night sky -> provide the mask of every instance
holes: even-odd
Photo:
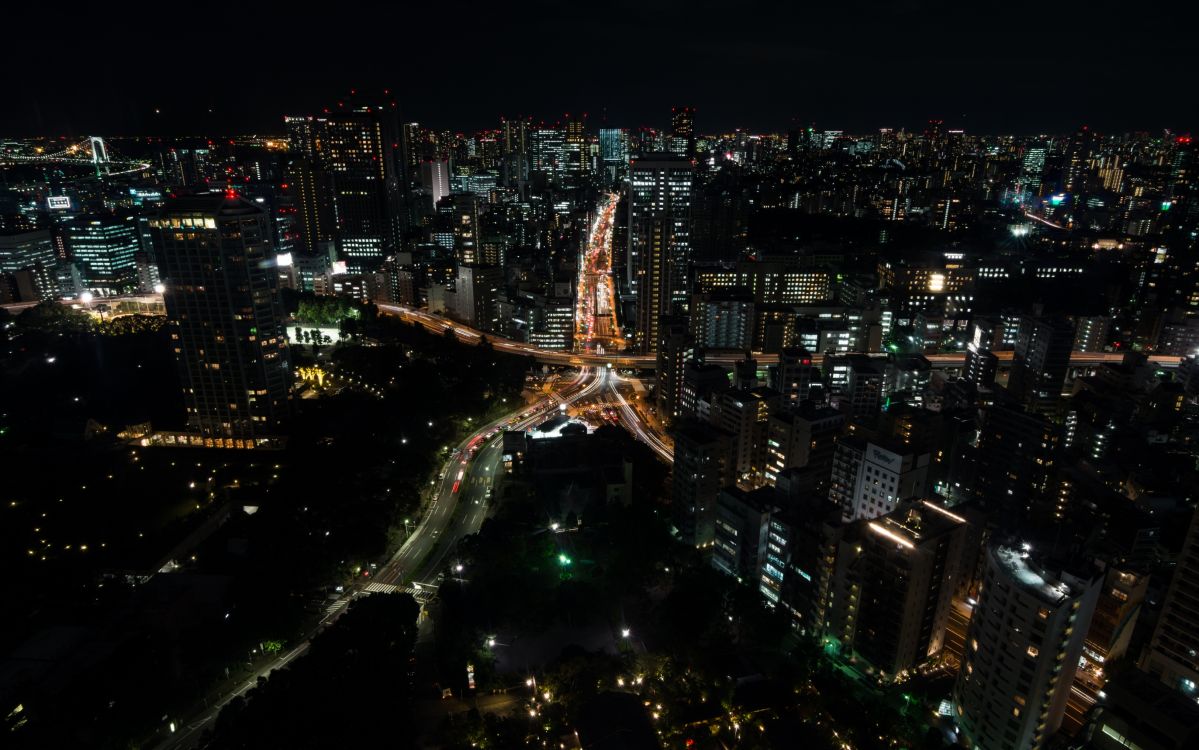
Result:
[[[282,131],[282,115],[316,112],[335,103],[351,90],[392,91],[404,119],[462,131],[496,126],[501,115],[559,119],[564,112],[586,112],[594,124],[665,126],[672,103],[697,106],[697,128],[706,133],[740,126],[758,131],[783,130],[792,122],[860,132],[883,126],[918,128],[931,117],[972,132],[1067,132],[1085,122],[1101,132],[1195,128],[1199,106],[1195,80],[1199,62],[1194,36],[1199,10],[1195,2],[923,2],[697,0],[685,3],[619,0],[604,2],[393,2],[377,4],[304,0],[283,4],[253,2],[38,4],[23,1],[2,11],[0,135],[67,134],[214,134]]]

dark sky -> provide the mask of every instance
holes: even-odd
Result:
[[[665,126],[671,104],[693,104],[701,132],[741,127],[759,131],[784,130],[791,120],[859,132],[883,126],[918,127],[932,116],[973,132],[1066,132],[1085,122],[1103,133],[1133,129],[1191,131],[1199,118],[1199,45],[1194,40],[1199,3],[1176,0],[1137,2],[1058,0],[1039,2],[807,0],[654,2],[649,0],[527,2],[295,0],[285,4],[251,2],[72,3],[13,0],[0,17],[0,135],[59,134],[194,134],[282,131],[281,115],[320,111],[350,91],[391,89],[405,119],[462,131],[495,126],[501,114],[556,119],[564,112],[588,112],[592,123]]]

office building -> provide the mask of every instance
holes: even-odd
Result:
[[[530,155],[530,171],[542,174],[551,185],[560,183],[566,171],[567,164],[565,132],[561,127],[543,125],[532,129],[528,132]]]
[[[1008,748],[1012,750],[1040,750],[1061,726],[1090,621],[1101,589],[1102,576],[1050,570],[1036,562],[1027,547],[992,544],[986,549],[983,582],[967,633],[965,656],[953,693],[955,719],[959,729],[971,746],[983,748]]]
[[[481,331],[494,331],[498,329],[497,310],[497,300],[503,285],[503,270],[497,268],[463,263],[459,265],[452,300],[448,305],[450,313],[458,320]]]
[[[613,181],[623,179],[627,173],[629,157],[629,144],[627,131],[623,129],[607,128],[600,128],[599,133],[600,158],[608,180]]]
[[[905,446],[895,441],[876,442],[850,435],[838,440],[833,457],[829,494],[830,502],[841,509],[843,520],[872,519],[893,511],[902,500],[923,498],[928,490],[927,479],[930,455],[926,452]]]
[[[419,163],[421,187],[430,200],[428,207],[435,210],[442,199],[450,194],[450,182],[448,162],[441,160],[426,160]]]
[[[721,263],[694,269],[694,290],[699,293],[725,288],[747,289],[756,304],[763,305],[810,305],[830,302],[833,296],[831,273],[821,269],[802,268],[792,263],[773,260],[760,261],[739,261],[733,264]]]
[[[169,200],[150,225],[165,290],[164,298],[171,341],[182,385],[189,429],[203,437],[207,444],[219,447],[251,447],[283,430],[290,408],[290,368],[268,219],[263,209],[230,194],[210,194]]]
[[[697,347],[708,349],[729,349],[751,351],[754,321],[754,303],[749,293],[730,290],[719,290],[693,295],[690,309],[691,331]]]
[[[339,260],[345,261],[350,273],[367,273],[377,271],[385,259],[398,249],[401,230],[400,189],[394,146],[398,140],[394,112],[380,107],[363,107],[354,110],[333,112],[325,117],[319,151],[319,168],[328,173],[329,186],[332,191],[335,221],[334,237]]]
[[[296,206],[302,254],[310,256],[328,255],[335,252],[335,239],[336,225],[333,198],[332,178],[329,173],[319,168],[318,156],[314,153],[310,156],[303,156],[294,160],[287,169],[288,186]]]
[[[675,154],[689,158],[694,157],[696,152],[696,137],[694,121],[694,108],[687,106],[672,107],[671,122],[668,150]]]
[[[59,262],[49,229],[34,229],[25,231],[0,232],[0,273],[4,278],[4,283],[0,285],[0,294],[7,302],[52,300],[59,296],[59,287],[56,270]]]
[[[670,314],[677,308],[686,306],[688,265],[690,260],[690,219],[693,167],[689,160],[665,154],[651,154],[631,161],[627,257],[629,293],[636,299],[636,347],[644,353],[653,353],[658,342],[658,327],[661,316]]]
[[[450,196],[450,204],[448,208],[452,227],[454,252],[459,263],[478,264],[482,262],[480,250],[479,206],[477,196],[467,193],[457,193]]]
[[[842,356],[825,356],[824,369],[828,377],[834,404],[852,416],[874,416],[882,405],[886,360],[862,355],[851,354]]]
[[[784,408],[770,415],[767,430],[765,478],[768,484],[774,485],[782,473],[788,470],[800,470],[811,478],[810,485],[814,493],[827,492],[827,478],[830,472],[837,437],[845,426],[846,417],[844,413],[826,406],[818,406],[809,401],[792,408]]]
[[[136,256],[142,247],[136,220],[133,216],[105,215],[88,215],[78,217],[64,225],[62,230],[69,255],[79,268],[81,287],[98,296],[110,296],[134,293],[140,288]]]

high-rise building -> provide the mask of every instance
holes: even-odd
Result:
[[[763,305],[807,305],[826,302],[833,298],[831,274],[825,270],[795,267],[788,263],[773,261],[741,261],[731,265],[723,263],[694,269],[694,291],[699,292],[713,291],[722,288],[735,288],[748,290],[756,304]]]
[[[461,263],[476,264],[481,262],[480,251],[479,207],[477,197],[469,193],[456,193],[451,196],[451,217],[455,257]]]
[[[219,447],[252,447],[261,439],[279,435],[290,410],[290,366],[268,217],[262,209],[231,194],[210,194],[168,200],[150,226],[165,289],[164,297],[171,340],[183,389],[189,429]]]
[[[771,515],[777,510],[773,504],[775,493],[771,488],[764,488],[748,492],[735,487],[724,487],[717,498],[714,528],[714,541],[711,560],[713,567],[741,581],[757,579],[761,559],[765,550]]]
[[[566,170],[566,135],[561,127],[543,125],[529,130],[530,171],[544,174],[550,183],[560,182]]]
[[[1110,317],[1099,315],[1092,316],[1081,316],[1075,319],[1076,333],[1072,351],[1085,352],[1102,352],[1107,344],[1107,337],[1111,321]]]
[[[326,116],[319,148],[320,168],[330,174],[335,214],[335,239],[339,259],[346,262],[351,273],[369,273],[379,270],[385,259],[398,249],[401,230],[400,189],[394,146],[398,140],[394,112],[380,107],[365,107],[353,110],[335,112]]]
[[[672,107],[671,128],[669,139],[669,150],[673,153],[690,158],[695,156],[696,150],[696,142],[694,120],[694,108],[688,106]]]
[[[135,217],[106,214],[80,216],[64,225],[63,232],[69,254],[79,268],[82,287],[98,295],[121,295],[136,292],[139,284],[136,256],[141,247],[137,223]]]
[[[773,485],[785,470],[799,469],[810,475],[809,484],[815,493],[827,492],[827,478],[830,472],[837,438],[845,424],[845,413],[826,406],[817,406],[809,401],[796,407],[780,410],[770,416],[767,431],[767,452],[766,482]]]
[[[978,438],[976,494],[981,506],[998,517],[1001,523],[1010,527],[1022,526],[1034,518],[1054,522],[1051,504],[1051,488],[1060,438],[1059,430],[1043,417],[1014,408],[998,405],[985,410]]]
[[[814,364],[812,353],[801,347],[787,347],[780,352],[778,365],[772,370],[771,387],[780,393],[784,407],[795,408],[810,397],[812,385],[821,383],[821,375],[819,367]]]
[[[450,194],[449,162],[438,160],[425,160],[420,163],[420,180],[423,190],[430,196],[431,202],[430,207],[435,210],[441,200]]]
[[[672,514],[674,527],[681,541],[694,547],[707,547],[713,540],[717,497],[722,486],[729,482],[729,464],[730,438],[727,433],[703,423],[687,421],[676,424],[671,430],[674,443],[672,482]]]
[[[1021,319],[1014,352],[1010,389],[1019,397],[1034,407],[1043,406],[1060,398],[1068,370],[1071,351],[1075,338],[1075,327],[1069,320],[1026,316]]]
[[[970,339],[967,345],[963,374],[963,378],[972,383],[978,388],[989,388],[993,386],[998,367],[998,357],[992,352],[996,345],[997,332],[1002,336],[1000,323],[992,319],[980,318],[972,322]]]
[[[287,170],[288,188],[291,192],[296,206],[302,246],[302,254],[310,256],[327,255],[335,250],[334,239],[336,229],[331,175],[318,167],[320,166],[314,153],[312,156],[301,156],[292,161]]]
[[[824,363],[825,372],[829,375],[830,387],[835,401],[844,410],[854,416],[873,416],[878,412],[882,404],[886,360],[855,354],[842,356],[826,356]]]
[[[599,131],[600,158],[609,180],[618,180],[623,178],[627,172],[629,157],[628,133],[625,129],[605,128]]]
[[[0,292],[6,301],[38,301],[58,298],[59,287],[55,268],[59,263],[50,232],[47,228],[22,231],[0,232],[0,273],[3,277]]]
[[[992,543],[986,550],[983,583],[968,629],[965,657],[952,694],[958,728],[973,747],[1019,750],[1040,750],[1061,726],[1088,628],[1101,588],[1102,576],[1048,570],[1034,561],[1028,549]]]
[[[706,421],[710,418],[710,405],[714,394],[722,393],[731,387],[730,374],[728,368],[712,363],[707,363],[697,359],[686,363],[683,370],[680,409],[681,416]]]
[[[710,417],[711,423],[732,436],[731,441],[732,447],[728,478],[728,484],[736,484],[751,490],[766,483],[767,456],[766,449],[768,422],[771,413],[778,409],[779,395],[768,388],[756,387],[730,390],[713,395]]]
[[[698,347],[709,349],[720,349],[751,350],[755,318],[753,298],[746,292],[731,290],[718,291],[693,294],[690,312],[692,334]]]
[[[859,589],[858,607],[847,611],[850,622],[833,624],[831,630],[839,634],[851,633],[854,650],[885,675],[893,676],[923,663],[941,651],[951,608],[951,599],[960,577],[967,572],[959,570],[966,538],[967,519],[928,501],[906,503],[894,511],[866,523],[855,544],[860,550],[857,564],[846,569]]]
[[[878,443],[853,436],[844,436],[838,442],[834,453],[829,494],[830,502],[841,508],[843,520],[872,519],[892,511],[904,500],[922,498],[926,491],[930,453],[887,441]]]
[[[658,344],[658,327],[661,316],[671,314],[677,307],[686,307],[687,279],[690,256],[690,215],[693,173],[692,163],[686,159],[665,154],[654,154],[634,159],[630,167],[631,192],[629,202],[628,281],[629,291],[637,299],[636,346],[641,352],[652,353]]]
[[[683,375],[687,364],[693,360],[695,355],[695,347],[685,319],[673,316],[661,323],[657,350],[656,385],[656,402],[659,418],[669,425],[682,414]]]
[[[1199,627],[1199,598],[1195,593],[1199,586],[1199,512],[1195,512],[1189,527],[1150,646],[1142,662],[1142,668],[1169,686],[1184,693],[1191,698],[1199,697]]]
[[[497,297],[503,285],[503,270],[492,267],[463,263],[458,266],[458,272],[451,311],[456,318],[470,326],[483,331],[494,331],[498,328],[497,313]]]

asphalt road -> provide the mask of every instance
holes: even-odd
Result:
[[[580,354],[540,348],[481,332],[450,319],[421,310],[397,305],[379,304],[380,311],[423,326],[436,333],[453,330],[459,340],[477,343],[484,335],[496,350],[533,357],[539,362],[563,366],[588,367],[602,367],[609,364],[618,368],[656,369],[656,355],[620,353],[602,354]],[[1071,367],[1091,367],[1106,363],[1120,363],[1123,359],[1124,353],[1098,352],[1072,352],[1070,362]],[[959,368],[964,365],[965,353],[925,354],[934,369]],[[710,362],[727,364],[744,358],[744,352],[710,352],[705,359]],[[1149,354],[1148,361],[1163,367],[1176,368],[1182,358],[1175,356]],[[753,353],[760,365],[777,363],[777,354]],[[1010,364],[1014,353],[1008,350],[994,352],[1000,363],[1005,366]],[[825,356],[816,352],[813,356],[814,365],[821,365]],[[884,356],[877,352],[868,356]]]

